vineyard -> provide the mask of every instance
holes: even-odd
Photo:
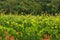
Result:
[[[60,16],[46,16],[40,15],[42,16],[36,15],[38,16],[28,15],[0,15],[0,40],[38,40],[42,40],[42,36],[45,34],[48,34],[52,37],[49,39],[54,40],[60,40]],[[9,38],[10,38],[11,39],[9,39]]]

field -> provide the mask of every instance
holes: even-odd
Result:
[[[28,15],[0,15],[0,40],[9,40],[10,37],[10,40],[42,40],[42,36],[46,33],[50,35],[50,39],[53,40],[60,40],[60,16],[45,16],[41,15],[43,16],[36,15],[38,16]]]

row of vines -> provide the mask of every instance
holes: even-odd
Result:
[[[9,40],[8,37],[10,37],[10,39],[15,40],[41,40],[42,39],[42,35],[45,33],[47,33],[51,35],[51,40],[60,40],[60,16],[40,16],[36,15],[38,16],[27,15],[23,16],[24,15],[17,16],[19,15],[0,15],[0,40]]]

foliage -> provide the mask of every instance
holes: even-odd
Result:
[[[15,13],[20,14],[23,12],[23,14],[31,14],[38,15],[36,14],[46,13],[46,12],[50,14],[52,14],[59,13],[60,11],[60,0],[1,0],[0,3],[0,13],[10,14],[8,13],[17,14]]]
[[[36,15],[38,16],[27,15],[23,16],[25,15],[19,15],[21,16],[15,15],[0,15],[0,37],[2,37],[2,39],[5,39],[6,32],[5,34],[6,31],[9,35],[14,36],[15,40],[16,40],[16,38],[19,40],[41,40],[42,36],[43,35],[45,35],[43,34],[49,32],[47,33],[51,35],[51,40],[57,39],[55,40],[60,40],[60,16],[45,16],[41,15],[43,16]]]

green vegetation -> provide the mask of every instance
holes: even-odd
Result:
[[[43,13],[51,14],[55,15],[53,14],[58,13],[60,12],[60,0],[0,0],[0,13],[9,14],[9,13],[16,14],[32,14],[36,15],[39,14],[39,15]]]
[[[41,40],[43,34],[49,32],[47,33],[51,35],[51,40],[60,40],[60,16],[46,16],[48,15],[44,16],[43,15],[41,16],[40,16],[36,15],[38,16],[28,15],[24,15],[26,16],[22,15],[18,16],[19,15],[0,15],[0,37],[2,37],[2,40],[4,40],[7,33],[7,35],[9,35],[14,36],[15,40],[19,39],[17,40]],[[17,39],[16,39],[16,38],[17,38]]]
[[[53,40],[60,40],[60,0],[0,0],[0,40],[40,40],[44,39],[44,37],[48,38],[44,40],[50,39]]]

